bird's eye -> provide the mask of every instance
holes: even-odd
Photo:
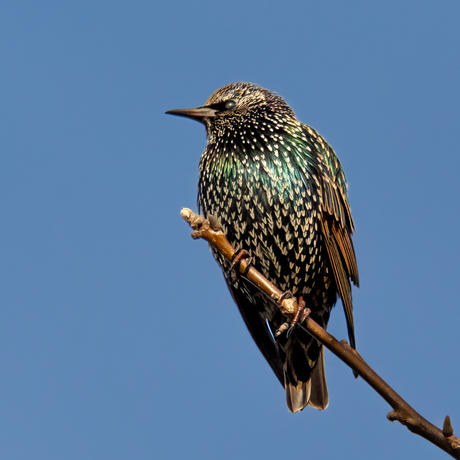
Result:
[[[228,100],[226,101],[221,101],[214,104],[209,105],[208,107],[209,107],[220,112],[222,112],[226,110],[231,110],[236,106],[236,102],[233,100]]]

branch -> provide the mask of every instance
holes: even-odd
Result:
[[[397,421],[404,425],[412,432],[421,436],[437,446],[455,458],[460,460],[460,439],[454,435],[449,416],[446,416],[442,431],[430,423],[417,412],[403,399],[382,379],[378,376],[362,358],[357,351],[350,347],[346,341],[339,342],[309,317],[296,327],[301,327],[343,361],[360,376],[378,393],[384,398],[393,409],[386,417],[391,421]],[[193,230],[191,235],[195,239],[202,238],[220,252],[227,260],[231,261],[236,251],[225,236],[218,220],[210,215],[209,221],[200,216],[195,214],[189,209],[183,208],[180,215],[187,221]],[[282,297],[283,293],[243,258],[238,266],[239,273],[249,280],[269,296],[278,302],[281,313],[291,321],[294,317],[299,305],[295,298],[286,299]]]

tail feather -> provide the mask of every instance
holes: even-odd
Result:
[[[304,409],[308,403],[310,399],[311,389],[311,380],[307,382],[298,382],[297,387],[288,382],[286,386],[286,399],[288,408],[292,413],[296,413],[299,411]]]
[[[311,392],[310,399],[308,403],[311,406],[320,410],[326,409],[329,403],[329,399],[327,386],[325,373],[324,352],[323,346],[321,348],[320,355],[317,363],[315,367],[313,368],[311,376]]]
[[[306,382],[298,381],[296,385],[291,384],[285,377],[286,399],[288,408],[291,412],[295,413],[304,409],[307,405],[320,410],[325,410],[329,403],[329,399],[325,375],[324,354],[323,348],[321,346],[320,354],[317,362],[311,372],[311,378]]]

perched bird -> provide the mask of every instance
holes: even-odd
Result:
[[[218,218],[229,241],[235,246],[247,250],[256,268],[280,289],[303,298],[315,321],[326,328],[332,308],[339,295],[345,310],[350,346],[355,347],[352,307],[351,281],[357,286],[359,282],[355,253],[351,237],[354,227],[348,200],[346,180],[340,163],[331,147],[314,129],[300,122],[282,97],[273,92],[250,83],[231,83],[215,91],[204,105],[196,108],[171,110],[165,113],[191,118],[206,126],[207,144],[199,163],[198,208],[205,217],[211,215]],[[243,277],[232,280],[228,272],[228,263],[214,250],[213,254],[223,271],[230,291],[252,337],[286,391],[288,409],[295,413],[309,405],[321,410],[326,408],[329,400],[325,377],[323,346],[299,327],[275,337],[275,333],[286,320],[274,302]]]

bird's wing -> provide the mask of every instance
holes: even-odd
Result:
[[[284,377],[283,364],[278,351],[274,338],[270,331],[266,320],[265,320],[257,307],[256,302],[265,302],[268,300],[262,298],[263,294],[259,292],[256,288],[251,289],[252,285],[247,285],[245,280],[239,279],[236,285],[232,285],[227,279],[227,285],[234,300],[237,305],[241,315],[254,341],[280,382],[284,389]],[[253,291],[251,297],[253,301],[248,300],[248,295],[242,289]]]
[[[322,171],[320,183],[322,212],[320,216],[321,228],[339,295],[344,307],[347,323],[350,342],[351,346],[355,347],[352,304],[351,280],[355,285],[359,286],[359,276],[354,248],[351,236],[354,230],[354,225],[348,200],[346,180],[339,161],[327,143],[323,140],[321,152],[321,163],[320,167]]]

